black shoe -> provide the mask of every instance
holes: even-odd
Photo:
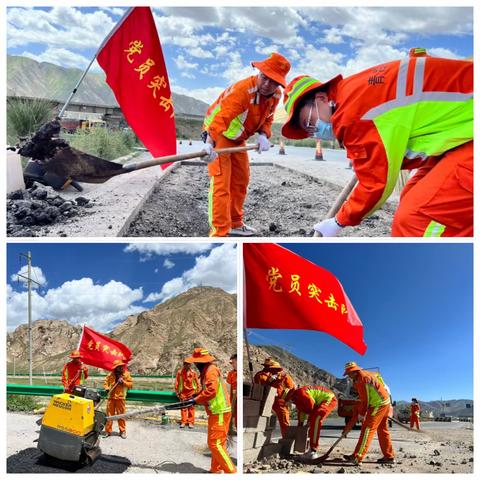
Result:
[[[395,464],[395,458],[383,457],[379,459],[378,458],[377,463],[384,464]]]

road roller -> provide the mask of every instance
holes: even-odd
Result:
[[[156,406],[152,408],[131,411],[124,414],[107,417],[105,413],[98,410],[101,400],[101,394],[96,390],[79,385],[74,388],[73,393],[65,393],[54,395],[51,399],[43,417],[37,422],[41,427],[37,447],[49,457],[60,460],[85,464],[92,464],[100,456],[101,452],[99,445],[101,432],[103,431],[107,420],[116,420],[120,418],[126,418],[157,411],[185,408],[194,403],[190,400],[163,406]]]

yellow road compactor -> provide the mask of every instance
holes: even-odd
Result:
[[[100,393],[93,389],[88,389],[83,386],[76,386],[72,394],[67,393],[57,394],[52,397],[43,417],[38,423],[41,425],[38,443],[38,448],[49,457],[65,461],[78,462],[91,464],[100,456],[101,452],[99,445],[100,441],[100,435],[105,426],[106,420],[114,420],[149,413],[155,411],[179,409],[192,405],[192,401],[188,401],[145,409],[131,411],[124,414],[108,417],[98,409],[101,399]]]

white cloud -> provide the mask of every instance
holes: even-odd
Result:
[[[47,285],[47,280],[41,268],[40,267],[32,266],[31,269],[31,278],[36,282],[32,282],[32,288],[38,288],[41,286],[43,287]],[[12,282],[18,281],[23,284],[24,287],[27,288],[27,282],[25,278],[22,278],[28,276],[28,267],[24,265],[16,274],[12,274],[10,278]],[[23,275],[23,277],[19,276],[19,275]]]
[[[344,43],[344,40],[341,34],[341,31],[337,28],[333,27],[329,29],[328,29],[323,32],[324,34],[323,38],[321,38],[320,43],[339,44]]]
[[[32,293],[33,320],[44,319],[64,319],[73,324],[80,324],[84,323],[103,331],[111,327],[113,323],[124,320],[127,316],[141,312],[143,308],[134,304],[134,303],[143,299],[143,292],[142,288],[133,289],[121,282],[112,280],[103,285],[97,284],[89,277],[65,282],[59,287],[50,289],[43,295],[36,291]],[[21,324],[26,322],[27,316],[27,292],[17,292],[9,285],[7,289],[7,325],[10,330]]]
[[[177,277],[165,283],[160,292],[153,292],[148,295],[144,302],[162,302],[179,294],[184,292],[193,287],[202,285],[207,286],[218,287],[230,293],[236,292],[237,282],[237,256],[235,244],[227,243],[220,246],[213,248],[208,255],[202,255],[196,258],[196,262],[194,267],[184,272],[181,277]]]
[[[458,59],[462,58],[454,52],[448,49],[442,48],[428,48],[428,53],[433,56],[452,59]]]
[[[163,267],[167,268],[165,269],[170,269],[174,267],[175,265],[175,263],[169,259],[167,258],[166,258],[163,263]]]
[[[46,44],[50,47],[78,50],[82,50],[86,48],[97,48],[116,23],[105,11],[99,10],[92,12],[81,12],[78,8],[63,6],[59,6],[47,11],[32,8],[14,7],[7,9],[7,42],[9,47],[18,47],[36,43],[41,44]]]
[[[181,253],[192,255],[209,251],[213,244],[208,243],[164,243],[160,244],[148,243],[133,243],[128,245],[124,248],[124,252],[128,253],[137,252],[146,257],[150,258],[155,255],[162,256],[166,256],[174,254]]]
[[[226,88],[220,87],[214,87],[195,89],[191,89],[182,87],[172,82],[172,90],[176,93],[186,95],[203,101],[209,104],[213,103],[218,97]]]
[[[30,58],[39,62],[46,62],[69,68],[70,67],[84,69],[91,60],[80,54],[78,54],[64,48],[49,47],[44,51],[37,55],[31,53],[25,50],[21,55]]]
[[[204,47],[200,47],[196,47],[188,50],[188,51],[192,56],[205,59],[206,58],[212,58],[214,57],[212,53],[207,49]]]
[[[185,59],[184,55],[180,55],[174,59],[175,62],[177,66],[180,70],[189,69],[196,69],[200,66],[199,65],[198,63],[194,63]]]

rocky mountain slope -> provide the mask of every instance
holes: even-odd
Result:
[[[271,345],[250,345],[250,351],[254,374],[263,368],[261,364],[267,357],[271,357],[280,363],[293,378],[297,385],[323,385],[333,389],[338,394],[348,395],[350,386],[346,378],[339,378],[305,360],[302,359],[279,347]],[[424,412],[432,412],[434,416],[438,416],[443,412],[447,416],[457,417],[458,416],[473,416],[473,401],[466,399],[435,401],[423,401],[419,398],[421,407]],[[243,373],[245,382],[250,383],[250,379],[246,349],[244,349],[244,366]],[[397,411],[409,406],[409,399],[405,400],[397,400]]]
[[[350,387],[346,379],[340,379],[324,370],[319,368],[311,363],[302,359],[279,347],[271,345],[250,345],[250,351],[254,374],[263,368],[261,364],[267,357],[271,357],[278,361],[293,378],[297,385],[323,385],[333,389],[340,393],[346,394]],[[245,350],[244,355],[244,381],[249,382],[248,363]]]
[[[129,368],[135,374],[148,374],[167,375],[180,366],[183,358],[191,353],[195,346],[205,346],[218,360],[218,364],[223,371],[227,371],[229,356],[236,351],[236,295],[229,294],[219,288],[207,287],[195,287],[151,309],[129,317],[111,332],[104,332],[125,344],[133,351],[133,358]],[[54,373],[60,371],[70,352],[77,346],[82,327],[70,325],[66,320],[38,320],[33,323],[33,351],[34,373]],[[15,357],[15,372],[28,372],[28,325],[21,325],[12,332],[7,334],[7,366],[9,372],[13,371],[13,361]]]
[[[7,96],[18,96],[35,97],[63,101],[68,97],[82,73],[80,69],[62,67],[46,62],[38,62],[27,57],[7,55]],[[104,74],[88,72],[72,101],[109,106],[116,106],[117,102],[110,88],[106,83]],[[185,95],[172,93],[176,114],[204,115],[208,107],[207,103]]]

